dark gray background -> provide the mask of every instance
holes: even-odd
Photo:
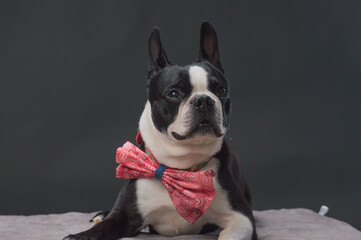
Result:
[[[154,24],[160,27],[164,45],[171,60],[179,64],[188,64],[197,57],[200,25],[203,20],[209,20],[218,31],[221,59],[232,88],[233,109],[231,135],[239,149],[253,193],[255,210],[305,207],[317,211],[323,203],[331,208],[329,215],[361,228],[361,177],[360,126],[361,2],[357,1],[286,1],[115,1],[90,2],[86,1],[2,1],[0,5],[0,191],[0,214],[23,214],[56,213],[71,211],[92,211],[111,208],[122,182],[115,178],[115,149],[127,140],[134,141],[138,120],[146,100],[145,79],[147,63],[146,42]]]

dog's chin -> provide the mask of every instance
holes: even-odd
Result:
[[[212,138],[219,138],[223,136],[224,135],[218,126],[215,126],[210,123],[199,123],[198,125],[194,126],[191,130],[184,134],[183,135],[173,131],[171,133],[174,139],[181,141],[188,139],[194,138],[195,137],[202,136]]]

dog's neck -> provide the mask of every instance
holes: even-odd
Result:
[[[183,169],[187,169],[195,165],[206,161],[220,150],[223,141],[223,137],[217,138],[204,136],[194,137],[190,140],[185,139],[180,141],[174,139],[166,133],[162,133],[157,130],[153,123],[151,113],[151,106],[148,100],[145,106],[145,108],[141,116],[139,124],[139,129],[146,147],[149,148],[152,153],[156,158],[158,162],[172,168]]]

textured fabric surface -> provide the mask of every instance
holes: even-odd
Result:
[[[279,210],[255,211],[258,235],[260,240],[361,240],[361,232],[346,223],[327,217],[325,217],[306,209],[283,209]],[[72,213],[28,216],[0,216],[0,239],[13,240],[44,240],[61,239],[70,233],[74,233],[88,229],[92,225],[88,221],[95,213]],[[217,233],[206,235],[198,235],[178,236],[169,239],[217,239]],[[146,233],[140,233],[137,237],[131,238],[123,238],[128,240],[135,239],[151,239],[155,240],[168,238],[157,235]]]

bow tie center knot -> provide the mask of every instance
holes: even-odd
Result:
[[[154,177],[158,179],[159,180],[161,180],[164,170],[165,172],[166,168],[168,167],[162,164],[160,164],[157,168],[155,172],[154,173]]]

